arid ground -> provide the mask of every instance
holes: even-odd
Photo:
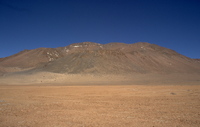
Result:
[[[28,85],[30,86],[10,85],[0,85],[0,127],[63,127],[71,126],[78,127],[76,126],[84,127],[104,126],[111,127],[109,126],[117,127],[115,126],[125,127],[129,126],[138,127],[146,126],[151,127],[200,127],[200,85],[180,85],[172,84],[170,85],[119,85],[115,86],[113,85],[105,86],[107,85],[99,86],[58,86],[36,86]]]

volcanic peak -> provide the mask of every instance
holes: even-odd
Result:
[[[28,70],[43,71],[59,73],[73,73],[77,74],[81,73],[83,74],[87,73],[108,74],[123,74],[121,75],[132,73],[150,73],[154,72],[159,73],[167,73],[182,72],[187,73],[200,72],[200,63],[195,60],[191,59],[176,52],[170,49],[165,48],[157,45],[144,42],[129,44],[114,42],[106,44],[102,44],[91,42],[84,42],[80,43],[75,43],[64,47],[54,48],[41,48],[30,50],[25,50],[11,56],[4,58],[0,58],[0,71],[4,73]]]

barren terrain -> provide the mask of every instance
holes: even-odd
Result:
[[[97,126],[110,127],[125,127],[129,126],[136,127],[148,126],[153,127],[200,127],[200,63],[199,59],[192,59],[180,54],[175,51],[153,44],[142,42],[132,44],[116,43],[101,44],[90,42],[83,42],[57,48],[41,48],[30,50],[25,50],[11,56],[0,58],[0,127],[72,127],[84,126],[91,127]]]
[[[45,85],[41,86],[40,85],[36,86],[28,85],[30,86],[8,85],[0,85],[0,126],[3,127],[50,127],[79,126],[83,127],[84,126],[90,127],[97,126],[125,126],[123,127],[131,126],[140,127],[145,126],[154,127],[152,126],[158,127],[162,126],[167,127],[200,127],[200,85],[178,85],[174,84],[168,85],[161,85],[119,85],[115,86],[111,85],[95,86],[49,86]]]

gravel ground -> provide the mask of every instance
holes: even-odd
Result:
[[[136,85],[100,86],[10,86],[4,86],[0,85],[0,126],[5,127],[67,127],[65,126],[84,127],[105,126],[109,127],[114,126],[125,127],[129,126],[136,127],[140,126],[141,127],[170,127],[200,127],[200,86],[196,85]]]

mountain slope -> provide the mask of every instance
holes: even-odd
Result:
[[[45,71],[49,71],[59,73],[71,73],[76,74],[80,73],[113,74],[128,74],[137,72],[138,73],[160,72],[161,73],[172,73],[176,72],[187,73],[200,72],[200,64],[191,59],[180,54],[172,50],[155,45],[154,44],[144,43],[127,44],[121,43],[111,43],[104,45],[93,43],[89,43],[88,45],[83,43],[78,43],[80,44],[72,45],[71,47],[75,46],[75,48],[68,49],[68,53],[58,60],[47,63],[41,70]]]

